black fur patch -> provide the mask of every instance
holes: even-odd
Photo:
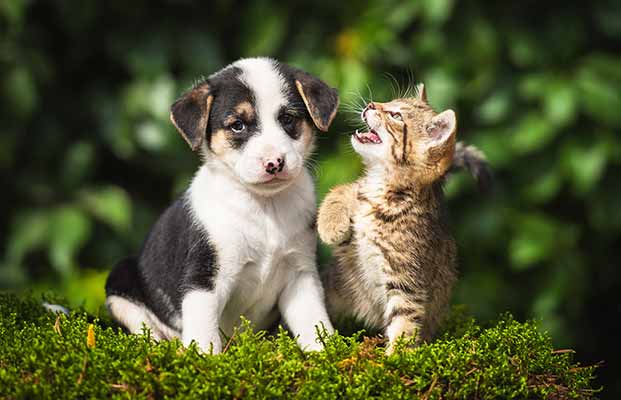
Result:
[[[289,103],[287,107],[303,116],[311,125],[315,125],[311,113],[315,113],[315,117],[318,118],[328,127],[338,106],[338,94],[335,89],[331,88],[321,80],[301,70],[282,63],[276,63],[276,67],[287,83],[286,94]],[[308,109],[295,84],[296,80],[300,81],[305,84],[307,100],[311,102],[311,107]],[[299,138],[299,134],[295,137],[290,134],[295,139]]]
[[[239,105],[245,102],[251,104],[253,108],[256,108],[256,100],[251,90],[238,79],[243,70],[233,66],[213,75],[208,79],[214,98],[207,127],[208,144],[211,149],[211,137],[212,133],[223,128],[227,131],[227,138],[232,148],[237,149],[241,148],[252,136],[258,133],[260,128],[255,117],[251,118],[241,115],[237,115],[234,110]],[[224,123],[232,116],[237,117],[244,123],[245,127],[244,131],[240,133],[235,133]]]
[[[185,198],[180,198],[165,211],[153,227],[145,241],[138,258],[128,258],[118,263],[109,276],[106,285],[106,296],[117,295],[145,304],[163,323],[171,325],[174,318],[181,316],[181,305],[184,295],[191,289],[213,289],[215,275],[218,269],[217,255],[214,248],[209,241],[208,235],[194,223],[185,203]]]

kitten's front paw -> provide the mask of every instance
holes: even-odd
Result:
[[[352,231],[351,228],[351,222],[348,217],[344,218],[342,214],[338,216],[334,214],[330,216],[320,213],[318,220],[318,232],[321,240],[328,245],[336,245],[348,240],[351,236]]]

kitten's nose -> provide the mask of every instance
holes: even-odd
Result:
[[[366,112],[369,110],[376,110],[377,108],[376,104],[372,102],[371,101],[363,111],[362,114],[362,118],[365,119],[366,119]]]

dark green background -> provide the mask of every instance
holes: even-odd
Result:
[[[583,363],[606,361],[600,372],[605,397],[620,392],[618,333],[611,328],[621,315],[617,250],[621,242],[621,1],[540,1],[504,2],[436,0],[371,2],[307,1],[272,2],[186,1],[49,1],[1,0],[0,5],[0,174],[2,181],[0,224],[0,288],[15,290],[55,290],[94,311],[103,301],[103,281],[114,261],[135,251],[159,212],[187,185],[199,162],[168,122],[168,107],[195,79],[213,72],[240,57],[268,55],[310,71],[340,89],[342,104],[354,107],[369,99],[388,100],[392,95],[392,75],[402,86],[419,81],[426,83],[431,104],[438,110],[450,107],[458,113],[460,138],[484,149],[496,172],[496,189],[492,195],[480,195],[466,173],[451,177],[447,186],[449,207],[460,250],[461,277],[454,302],[467,304],[474,314],[485,321],[508,309],[520,318],[535,318],[553,335],[557,346],[575,348]],[[315,166],[320,198],[335,184],[354,180],[362,170],[359,160],[349,148],[348,135],[353,126],[344,105],[329,133],[320,135]]]

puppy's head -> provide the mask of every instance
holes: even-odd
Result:
[[[305,160],[314,149],[314,127],[326,132],[334,117],[338,104],[338,93],[320,80],[302,71],[268,58],[253,58],[240,60],[215,73],[178,99],[171,107],[171,120],[193,150],[202,152],[206,161],[229,172],[250,190],[263,195],[272,195],[286,188],[303,170]]]

